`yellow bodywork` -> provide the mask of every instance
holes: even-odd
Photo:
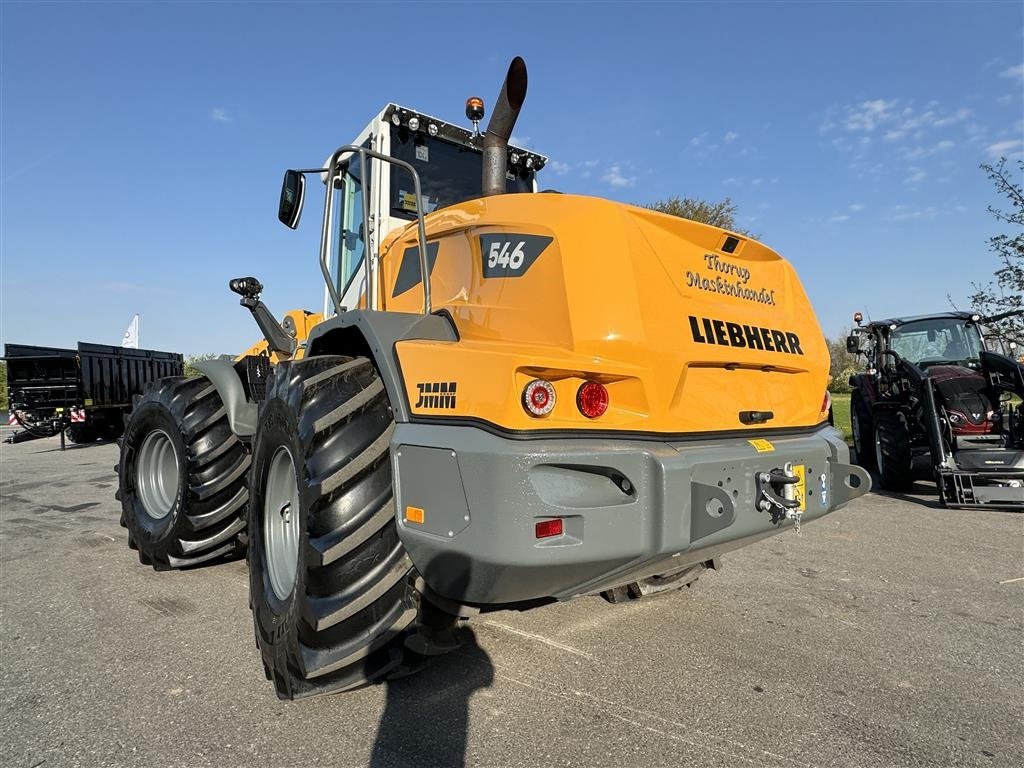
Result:
[[[275,364],[284,359],[301,359],[305,352],[305,341],[314,327],[323,321],[323,315],[319,313],[313,313],[300,309],[285,312],[285,318],[291,318],[296,331],[296,340],[299,345],[295,354],[290,358],[283,358],[276,352],[269,354],[271,363]],[[269,346],[266,340],[262,339],[254,344],[247,350],[235,358],[236,362],[247,356],[267,355]]]
[[[710,226],[640,208],[587,197],[544,193],[493,196],[452,206],[425,217],[428,241],[440,243],[431,275],[433,311],[447,310],[461,337],[458,342],[402,341],[395,346],[413,417],[480,420],[507,430],[600,430],[676,434],[814,426],[827,418],[822,408],[829,368],[828,350],[810,304],[792,266],[764,245]],[[422,284],[392,295],[403,261],[417,259],[415,227],[411,226],[390,236],[382,249],[379,290],[384,311],[421,312]],[[521,276],[486,277],[480,236],[534,235],[553,239]],[[554,410],[544,418],[531,417],[521,405],[522,388],[535,377],[552,381],[557,395]],[[605,383],[611,397],[608,412],[594,420],[582,416],[574,401],[580,384],[590,379]],[[744,423],[740,413],[772,411],[773,417],[764,423]],[[423,392],[443,393],[440,397],[420,397]]]

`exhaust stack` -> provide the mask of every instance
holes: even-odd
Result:
[[[486,129],[483,145],[483,159],[482,190],[483,196],[502,194],[506,191],[506,179],[508,143],[527,92],[527,70],[524,60],[517,56],[510,64],[506,77]]]

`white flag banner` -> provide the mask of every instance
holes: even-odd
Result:
[[[132,320],[124,333],[121,347],[128,348],[139,348],[139,314],[135,314]]]

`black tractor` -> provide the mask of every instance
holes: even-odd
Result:
[[[866,371],[851,376],[851,419],[856,453],[862,466],[876,466],[883,490],[908,492],[917,476],[934,478],[943,504],[952,507],[1024,508],[1024,368],[1019,361],[1015,344],[985,332],[988,326],[1008,315],[985,318],[976,314],[951,312],[939,314],[881,320],[863,324],[860,313],[853,315],[857,326],[847,340],[847,350],[866,358]]]

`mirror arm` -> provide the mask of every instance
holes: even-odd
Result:
[[[262,301],[256,297],[243,297],[240,301],[241,305],[249,309],[262,333],[267,341],[270,351],[289,356],[295,353],[297,346],[296,340],[287,334],[281,325]]]

